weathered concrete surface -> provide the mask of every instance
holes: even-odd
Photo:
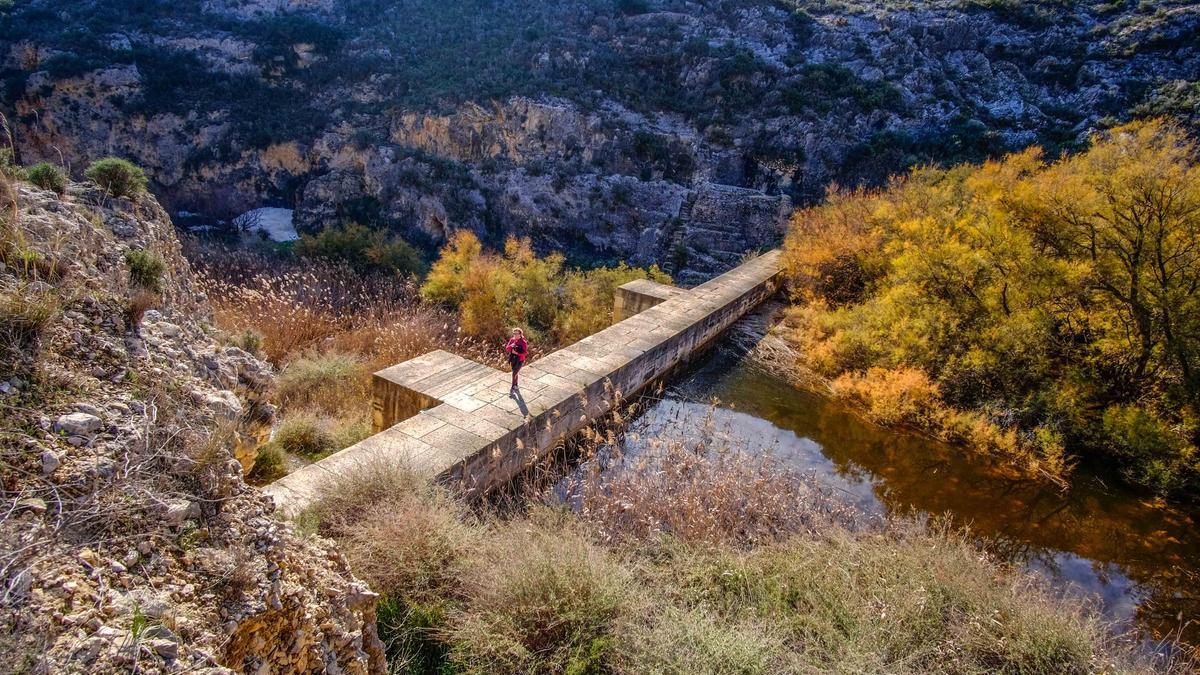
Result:
[[[491,367],[442,350],[437,350],[377,372],[373,376],[373,432],[378,433],[428,408],[433,407],[465,386],[481,381],[501,371]]]
[[[681,293],[686,293],[685,289],[663,284],[646,279],[640,279],[625,283],[616,289],[614,300],[613,319],[615,324],[659,304]]]
[[[282,478],[266,488],[284,514],[295,514],[312,502],[321,485],[355,468],[369,470],[381,463],[406,465],[420,474],[446,483],[473,497],[503,485],[554,448],[555,444],[610,410],[616,398],[632,394],[681,363],[777,290],[780,273],[779,252],[774,250],[697,287],[687,290],[593,335],[528,365],[521,372],[521,396],[509,398],[509,374],[437,351],[376,374],[377,387],[397,402],[379,404],[380,421],[428,405],[408,418],[355,445]]]

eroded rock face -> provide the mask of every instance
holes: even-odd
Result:
[[[49,27],[20,31],[0,60],[23,161],[58,160],[60,150],[76,170],[101,154],[124,154],[147,168],[167,206],[224,218],[268,202],[295,207],[297,223],[310,230],[351,218],[438,243],[455,229],[470,228],[497,242],[508,234],[531,235],[540,249],[561,248],[581,261],[657,261],[683,277],[702,278],[728,265],[734,253],[773,243],[781,224],[770,215],[821,197],[829,184],[875,184],[915,163],[972,161],[1039,142],[1054,152],[1084,142],[1089,131],[1142,110],[1192,118],[1200,96],[1200,7],[1180,0],[1114,6],[1079,3],[976,3],[947,0],[896,3],[648,2],[644,6],[574,0],[550,3],[495,2],[486,9],[458,1],[375,6],[336,0],[208,0],[198,9],[151,21],[137,32],[109,35],[87,49]],[[742,223],[697,219],[688,205],[719,198],[721,213],[750,219]],[[102,20],[121,5],[84,0]]]
[[[5,552],[2,600],[3,662],[33,672],[384,672],[383,652],[376,633],[373,593],[353,577],[343,557],[326,541],[297,536],[274,516],[274,503],[242,480],[271,421],[272,368],[254,355],[227,345],[210,324],[208,308],[179,249],[172,224],[153,198],[113,199],[88,186],[71,185],[65,198],[21,183],[15,237],[28,259],[41,261],[35,270],[0,266],[0,290],[47,303],[54,311],[45,335],[18,354],[6,351],[2,369],[6,431],[0,443],[15,464],[3,470],[4,497],[12,512],[0,525],[0,549]],[[132,283],[126,256],[130,250],[149,251],[165,263],[148,309],[130,310],[150,290]]]

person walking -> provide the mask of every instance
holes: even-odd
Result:
[[[510,391],[510,396],[515,396],[518,390],[518,373],[526,360],[528,353],[528,343],[523,334],[523,331],[519,328],[514,328],[510,338],[506,344],[505,348],[512,370],[512,385]]]

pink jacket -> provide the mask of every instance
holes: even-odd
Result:
[[[516,354],[522,364],[525,362],[528,352],[528,343],[524,337],[511,337],[505,345],[505,352],[511,355]]]

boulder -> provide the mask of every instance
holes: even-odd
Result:
[[[102,420],[95,415],[83,412],[76,412],[60,416],[54,425],[55,431],[71,436],[89,436],[99,431],[102,426]]]

